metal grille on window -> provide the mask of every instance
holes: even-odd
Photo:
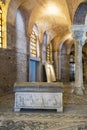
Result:
[[[2,9],[0,7],[0,49],[2,46]]]
[[[47,47],[46,56],[47,54],[46,58],[47,56],[47,62],[51,64],[52,62],[52,45],[50,43]]]
[[[36,41],[37,43],[37,38],[34,31],[32,31],[32,33],[30,37],[30,55],[34,57],[37,57],[37,49],[36,51],[37,47],[37,45]]]

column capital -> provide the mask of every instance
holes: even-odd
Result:
[[[72,33],[73,31],[72,35],[75,40],[79,41],[82,45],[82,47],[85,43],[86,38],[87,40],[86,34],[87,30],[87,26],[85,25],[72,25]]]

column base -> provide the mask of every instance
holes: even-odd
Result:
[[[79,96],[83,96],[84,94],[83,88],[81,87],[75,87],[74,89],[74,93]]]

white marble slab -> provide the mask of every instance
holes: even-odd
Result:
[[[20,82],[16,83],[15,82],[14,88],[15,96],[14,111],[20,111],[22,107],[23,108],[26,109],[32,108],[30,109],[56,109],[58,113],[63,111],[63,86],[62,84],[56,83],[36,82],[38,83],[22,82],[18,83]],[[59,86],[57,85],[59,84]]]

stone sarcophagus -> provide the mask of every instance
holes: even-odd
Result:
[[[29,82],[22,82],[18,83],[15,83],[14,86],[15,98],[14,111],[20,111],[21,108],[27,109],[31,108],[29,109],[56,109],[58,113],[63,111],[63,98],[62,100],[63,94],[63,87],[62,83],[56,82],[58,83],[54,83],[38,82],[33,83]]]

